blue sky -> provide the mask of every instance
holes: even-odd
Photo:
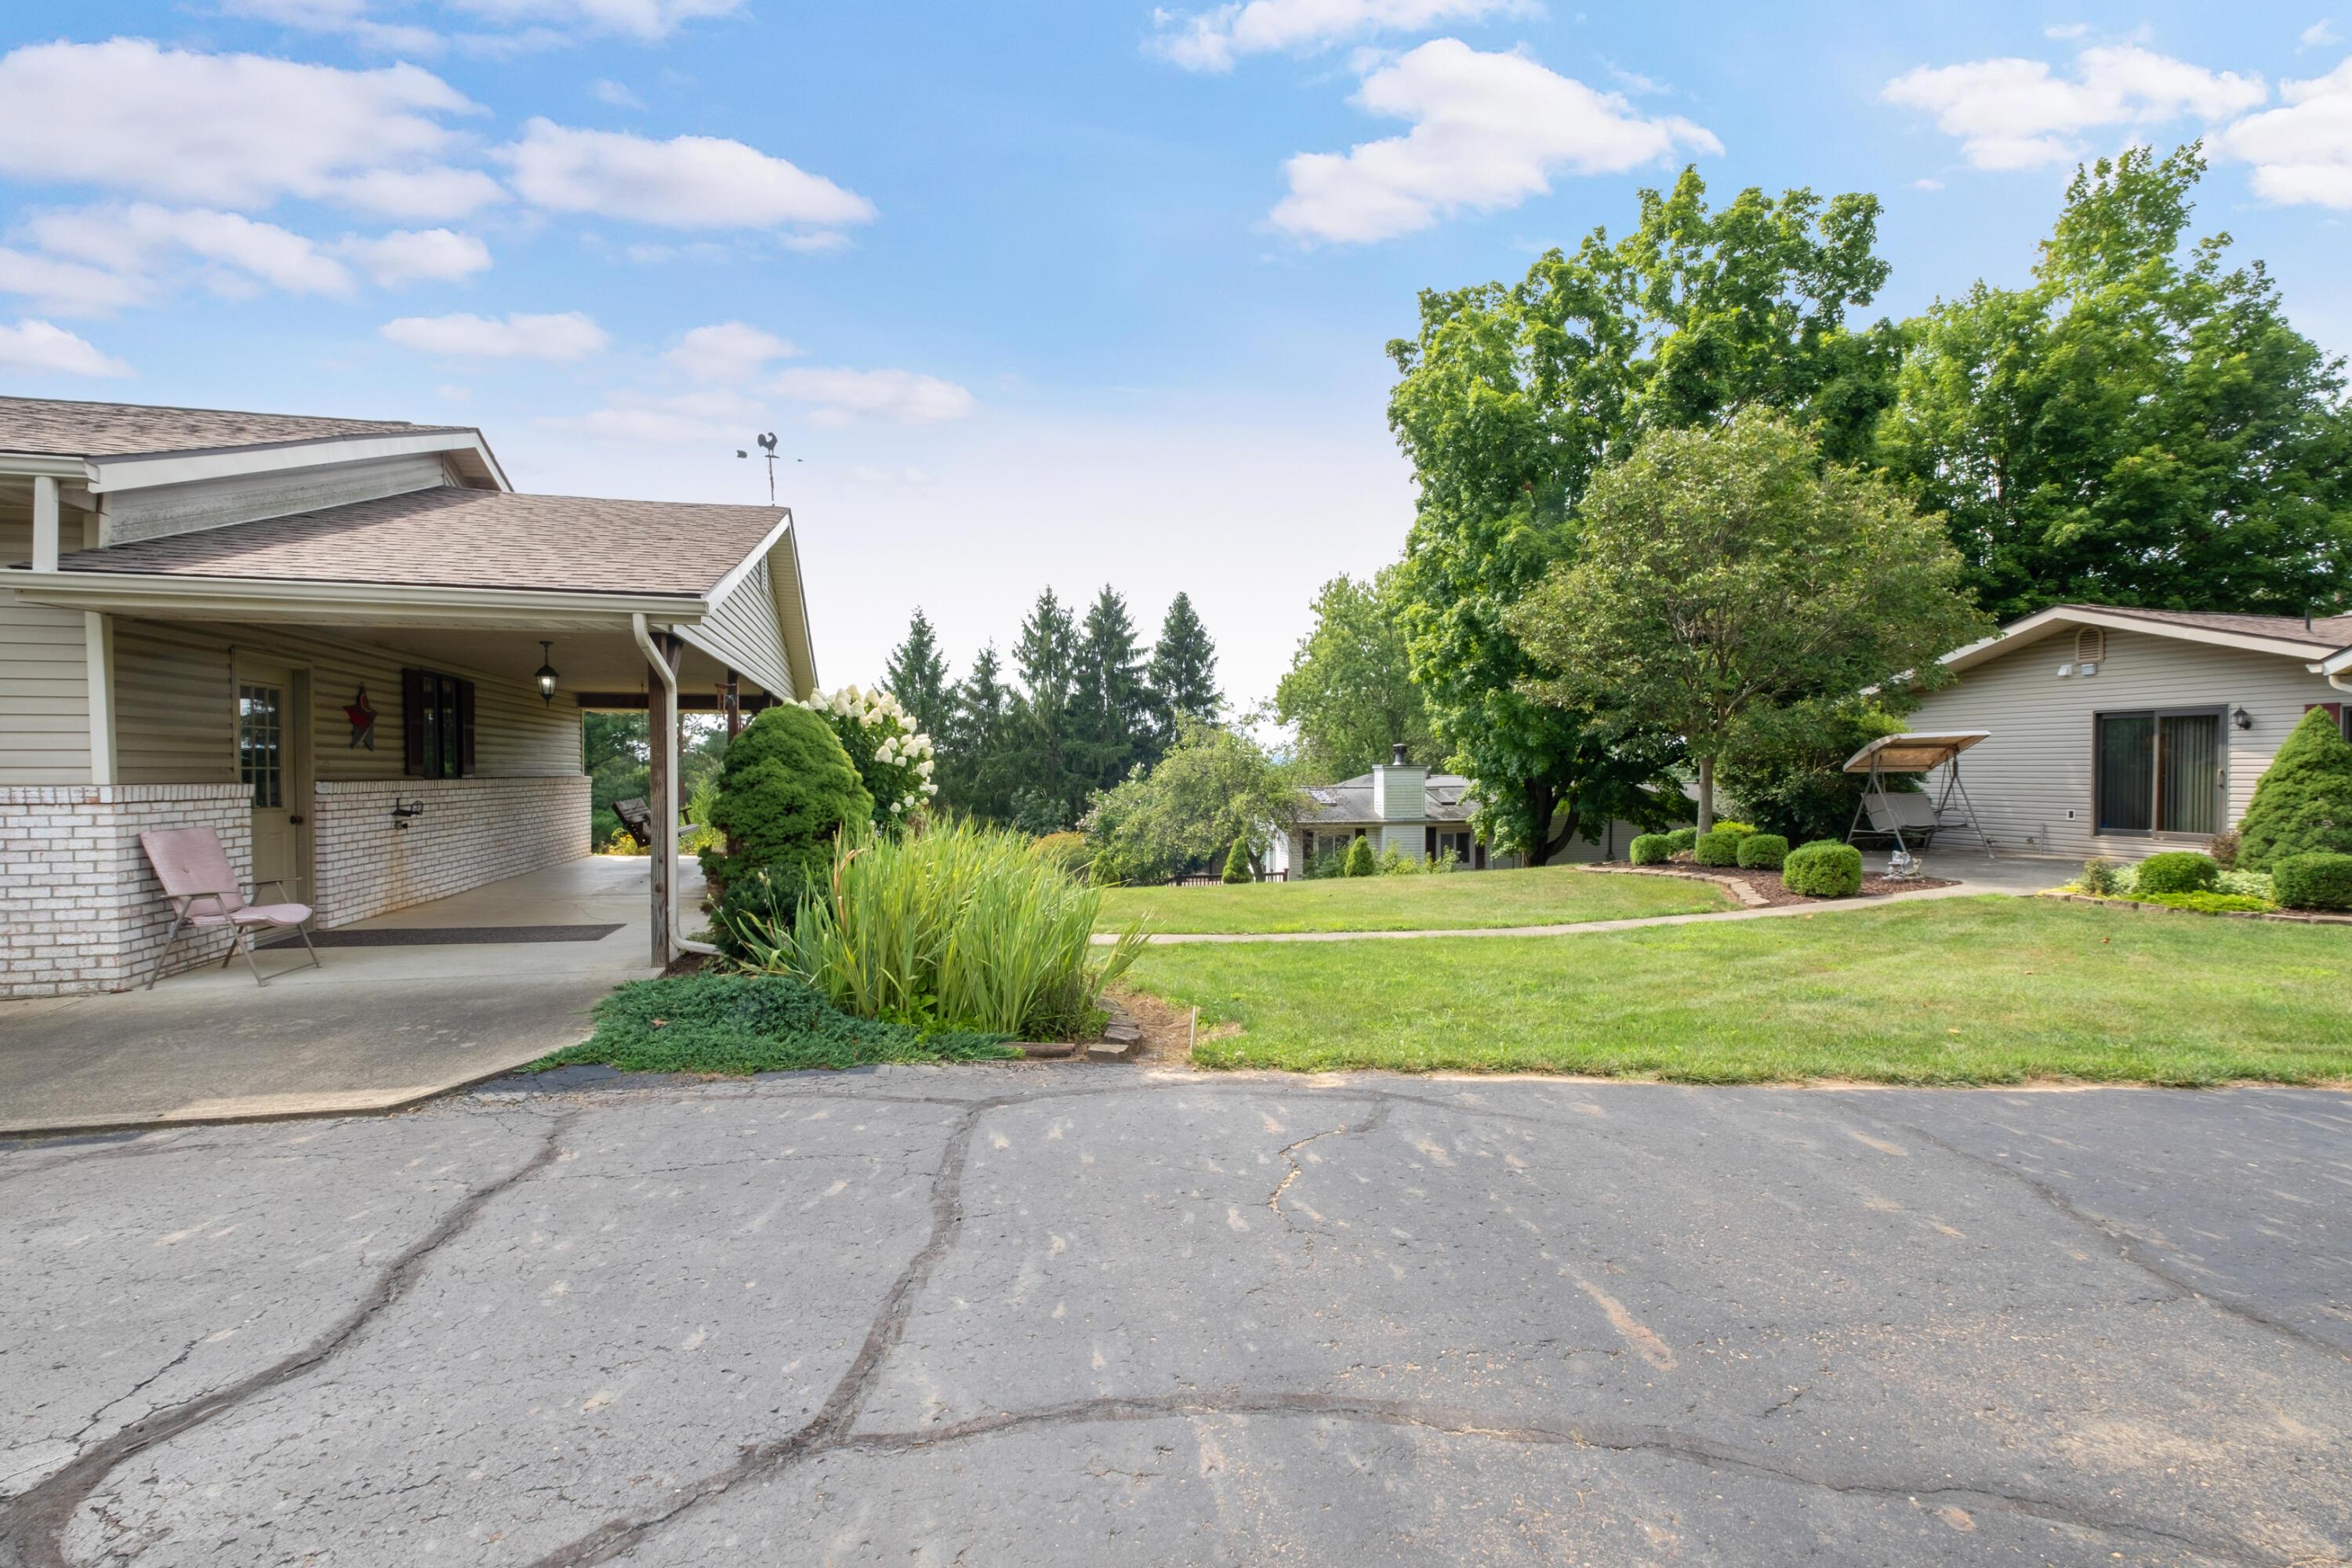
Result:
[[[13,0],[0,26],[0,387],[17,393],[478,423],[524,489],[678,499],[764,500],[760,465],[733,458],[757,429],[781,433],[827,681],[870,680],[918,602],[940,624],[959,671],[984,637],[1004,646],[1040,585],[1082,598],[1111,581],[1150,628],[1174,591],[1189,589],[1219,641],[1227,691],[1246,703],[1271,692],[1323,578],[1391,560],[1411,518],[1410,480],[1383,427],[1387,339],[1411,329],[1417,289],[1518,275],[1542,248],[1628,223],[1637,191],[1693,161],[1720,196],[1748,184],[1877,192],[1894,277],[1879,308],[1899,315],[1983,279],[2021,279],[2075,157],[2203,134],[2216,152],[2199,216],[2271,264],[2298,323],[2333,352],[2352,351],[2352,293],[2342,265],[2352,172],[2352,8],[1984,5],[1903,16],[1882,5],[1593,7],[1493,0],[1277,0],[1157,12],[1147,3],[813,6],[773,0]]]

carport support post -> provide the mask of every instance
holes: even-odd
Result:
[[[649,667],[647,687],[647,725],[649,784],[656,842],[651,847],[651,962],[656,968],[666,968],[677,951],[675,924],[678,816],[677,767],[678,704],[676,694],[676,673],[684,647],[673,634],[663,634],[653,639],[656,653],[667,664]]]

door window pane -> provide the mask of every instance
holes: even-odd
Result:
[[[282,691],[275,687],[240,684],[238,700],[238,748],[240,780],[249,792],[253,806],[257,809],[276,808],[282,805]]]
[[[2159,720],[2158,828],[2168,833],[2210,834],[2219,831],[2221,750],[2220,718],[2214,714],[2166,716]]]
[[[2156,723],[2152,714],[2106,714],[2098,720],[2097,829],[2101,832],[2146,832],[2153,826]]]

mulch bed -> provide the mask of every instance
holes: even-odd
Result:
[[[1732,889],[1737,896],[1745,889],[1741,901],[1746,907],[1758,908],[1833,902],[1792,892],[1785,887],[1777,869],[1702,867],[1680,859],[1663,866],[1634,866],[1622,862],[1602,863],[1591,868],[1623,874],[1674,877],[1719,882]],[[1865,874],[1859,892],[1853,897],[1870,898],[1958,885],[1955,880],[1923,877],[1900,879]]]

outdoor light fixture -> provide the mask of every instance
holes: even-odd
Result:
[[[558,673],[551,666],[551,641],[542,639],[543,663],[533,676],[544,703],[551,705],[557,688]]]
[[[2234,728],[2243,731],[2252,729],[2253,722],[2252,717],[2243,706],[2240,705],[2234,709],[2231,716]]]

